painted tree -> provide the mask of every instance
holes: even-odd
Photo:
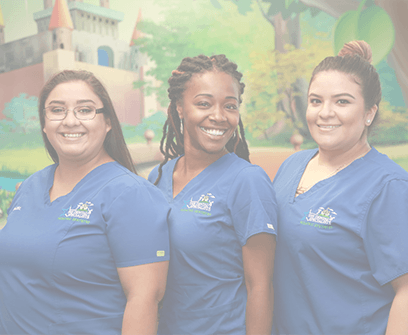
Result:
[[[239,65],[239,70],[243,72],[250,68],[251,64],[249,55],[250,51],[265,52],[270,46],[269,40],[265,40],[264,33],[273,34],[273,31],[267,22],[263,22],[261,12],[253,11],[244,16],[239,13],[237,8],[234,4],[226,2],[219,8],[209,6],[207,0],[175,0],[169,1],[165,0],[152,0],[163,9],[162,15],[163,19],[160,23],[148,22],[143,22],[140,29],[144,32],[145,37],[136,41],[142,52],[146,52],[155,65],[145,74],[153,76],[159,82],[159,86],[149,82],[136,83],[136,86],[144,85],[146,94],[156,93],[163,106],[168,105],[167,90],[167,81],[172,72],[180,63],[183,58],[188,56],[192,57],[201,54],[210,56],[214,54],[224,54]]]
[[[246,78],[250,97],[250,103],[247,107],[247,113],[245,117],[245,124],[254,137],[263,139],[267,139],[276,132],[286,123],[294,127],[302,136],[308,135],[306,121],[302,112],[298,107],[296,103],[296,98],[300,98],[302,93],[297,90],[301,82],[301,78],[310,78],[314,68],[322,58],[327,55],[327,51],[331,49],[326,41],[314,41],[309,47],[297,49],[293,46],[287,44],[284,54],[276,50],[271,50],[265,55],[252,53],[253,65]],[[286,106],[286,102],[291,102]]]
[[[254,71],[269,71],[269,74],[261,73],[254,73],[250,81],[257,95],[252,95],[253,99],[247,119],[247,125],[258,134],[262,132],[262,137],[267,138],[269,133],[273,131],[272,125],[283,119],[290,120],[293,126],[303,135],[308,136],[305,115],[307,101],[306,96],[307,85],[303,78],[309,78],[306,69],[309,65],[314,63],[316,52],[312,52],[307,57],[302,49],[302,37],[300,31],[300,14],[309,10],[313,16],[322,11],[340,16],[334,31],[334,52],[337,53],[346,42],[356,39],[364,39],[372,45],[374,62],[377,64],[386,57],[393,45],[394,39],[394,31],[391,19],[385,10],[378,6],[371,0],[358,1],[354,0],[339,1],[305,0],[243,0],[232,3],[238,6],[240,13],[245,14],[256,4],[262,12],[263,16],[274,28],[274,36],[275,48],[272,55],[266,59],[258,59],[260,65],[254,65]],[[318,61],[331,54],[326,48],[326,53],[316,58]],[[258,85],[256,81],[262,82],[265,89]],[[291,77],[294,72],[300,77]],[[219,0],[212,0],[212,4]],[[268,83],[267,76],[269,76],[269,88]],[[303,57],[303,61],[298,61]]]

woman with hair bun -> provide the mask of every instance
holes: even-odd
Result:
[[[309,85],[306,117],[311,135],[318,145],[318,149],[302,151],[291,156],[281,166],[273,182],[278,200],[279,240],[276,251],[274,283],[275,297],[274,334],[408,334],[408,221],[408,173],[387,157],[370,146],[367,139],[368,130],[378,118],[381,90],[379,76],[371,63],[371,47],[363,41],[354,41],[346,44],[337,57],[327,57],[315,68]]]
[[[170,246],[170,261],[167,287],[161,311],[158,334],[267,334],[271,333],[273,294],[272,280],[274,251],[275,247],[276,203],[274,192],[269,178],[261,168],[249,163],[249,155],[239,111],[244,84],[240,82],[242,75],[237,69],[237,65],[231,62],[223,55],[206,56],[202,55],[193,58],[185,57],[169,79],[169,93],[170,103],[161,146],[165,159],[148,177],[162,190],[172,209],[169,218]]]

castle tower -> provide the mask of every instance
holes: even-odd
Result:
[[[4,30],[5,24],[4,26],[4,21],[1,8],[0,6],[0,45],[4,44],[5,43],[4,34]]]
[[[139,10],[138,17],[135,26],[131,39],[130,43],[131,51],[130,60],[131,66],[131,70],[135,72],[139,70],[139,64],[141,63],[141,59],[138,46],[134,43],[140,38],[144,36],[143,35],[142,33],[139,29],[140,24],[142,20],[142,13],[140,8]]]
[[[51,8],[52,8],[52,0],[44,0],[44,9]]]
[[[109,0],[100,0],[100,5],[101,7],[110,8],[109,5]]]
[[[74,28],[73,24],[67,4],[65,0],[56,0],[51,16],[49,27],[49,30],[53,31],[53,49],[59,49],[72,50],[72,31]]]

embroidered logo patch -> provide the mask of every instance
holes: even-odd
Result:
[[[328,207],[325,210],[324,207],[319,207],[319,208],[316,213],[313,213],[312,209],[309,210],[309,212],[305,213],[304,217],[301,219],[300,223],[303,225],[307,225],[319,228],[330,229],[334,228],[330,225],[335,218],[337,214],[334,210]]]
[[[157,257],[164,257],[165,255],[165,251],[163,250],[158,250],[156,253]]]
[[[185,201],[185,204],[181,211],[187,211],[199,213],[207,215],[211,215],[211,209],[214,202],[215,201],[210,199],[215,199],[215,196],[210,193],[206,193],[201,195],[198,200],[194,201],[192,197],[189,202]]]
[[[81,202],[74,208],[73,209],[71,205],[68,209],[63,209],[62,208],[63,212],[59,217],[60,220],[69,220],[71,219],[84,222],[89,223],[89,219],[93,210],[91,207],[95,205],[88,201],[85,202]]]

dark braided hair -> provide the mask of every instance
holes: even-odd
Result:
[[[204,55],[200,55],[192,58],[188,57],[184,58],[176,70],[172,71],[172,75],[168,81],[169,84],[168,95],[170,102],[168,109],[168,117],[163,128],[163,136],[160,143],[160,150],[164,156],[164,160],[159,166],[157,179],[155,185],[159,182],[162,174],[162,167],[171,159],[177,158],[184,153],[184,139],[181,130],[181,122],[177,110],[177,103],[182,100],[183,94],[187,87],[187,84],[194,74],[215,71],[223,72],[229,74],[231,77],[236,79],[239,85],[239,103],[243,102],[241,98],[244,91],[245,84],[240,82],[243,74],[237,71],[237,65],[229,60],[225,55],[216,55],[209,57]],[[230,152],[235,152],[237,156],[246,160],[249,162],[249,150],[246,142],[244,128],[241,118],[239,118],[239,135],[237,130],[226,145],[226,149]]]

